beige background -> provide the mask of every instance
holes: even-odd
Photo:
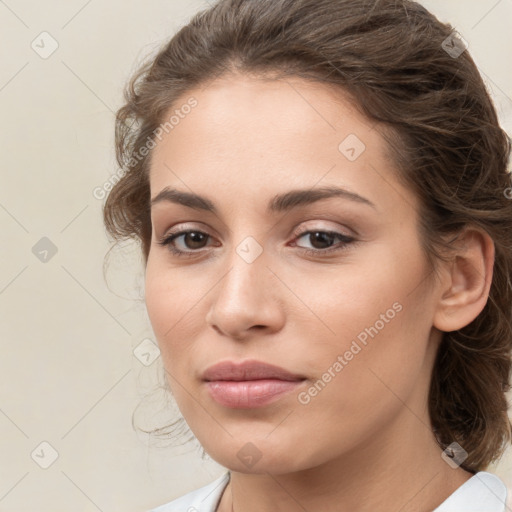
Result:
[[[71,1],[0,0],[0,37],[2,52],[0,83],[2,186],[0,190],[0,219],[2,231],[0,280],[1,342],[0,373],[0,511],[62,511],[141,512],[214,480],[224,469],[212,461],[202,462],[196,444],[173,450],[133,430],[130,416],[140,400],[158,384],[161,373],[160,358],[147,366],[148,355],[136,358],[132,350],[152,334],[144,309],[142,265],[132,244],[113,252],[106,286],[102,266],[108,245],[101,221],[102,201],[92,195],[116,170],[113,148],[113,112],[122,105],[122,87],[143,56],[153,52],[195,12],[208,4],[202,1],[75,0]],[[445,21],[451,21],[465,39],[494,96],[504,127],[512,134],[512,0],[430,0],[423,3]],[[494,469],[510,486],[512,480],[512,454],[511,450]],[[139,409],[138,417],[148,425],[154,410],[164,402],[158,400]],[[44,59],[40,55],[58,43],[55,53]],[[138,351],[147,354],[144,344]]]

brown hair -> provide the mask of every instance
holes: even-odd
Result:
[[[495,244],[494,272],[489,298],[483,311],[472,323],[457,331],[444,333],[434,366],[429,397],[429,411],[434,431],[442,450],[456,440],[469,454],[461,466],[474,474],[499,458],[512,439],[506,394],[510,387],[512,336],[512,218],[511,181],[507,168],[511,141],[500,127],[497,114],[473,59],[453,35],[453,26],[442,23],[418,3],[403,0],[220,0],[212,7],[195,15],[160,51],[136,72],[125,91],[126,104],[116,113],[116,155],[124,175],[113,188],[104,205],[104,223],[113,239],[134,238],[140,241],[146,263],[151,241],[150,194],[148,173],[151,151],[141,158],[143,147],[155,142],[155,132],[177,100],[194,87],[234,72],[263,76],[273,74],[274,78],[292,76],[330,85],[351,95],[361,112],[378,123],[395,157],[398,177],[417,194],[421,205],[419,228],[425,253],[433,269],[449,244],[442,239],[468,225],[479,227],[489,233]]]

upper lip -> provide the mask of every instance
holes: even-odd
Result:
[[[287,381],[295,381],[304,380],[303,376],[292,373],[280,367],[266,363],[254,360],[251,360],[238,363],[231,361],[224,361],[208,367],[202,376],[203,380],[208,381],[218,381],[220,380],[241,381],[267,379],[275,379]]]

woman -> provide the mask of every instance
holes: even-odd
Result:
[[[511,426],[507,413],[512,340],[512,205],[507,164],[511,146],[463,40],[417,3],[404,0],[223,0],[193,18],[132,80],[116,123],[117,158],[125,174],[109,195],[104,211],[106,227],[113,238],[133,237],[140,240],[146,268],[146,306],[163,358],[168,384],[188,426],[210,456],[229,471],[215,481],[155,511],[312,511],[505,512],[506,483],[484,469],[511,443]]]

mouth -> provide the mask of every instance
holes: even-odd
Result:
[[[306,379],[303,375],[295,374],[277,366],[257,361],[247,361],[238,364],[231,361],[225,361],[210,367],[203,373],[202,378],[212,399],[221,405],[230,408],[253,408],[273,403],[292,391],[297,389]]]

